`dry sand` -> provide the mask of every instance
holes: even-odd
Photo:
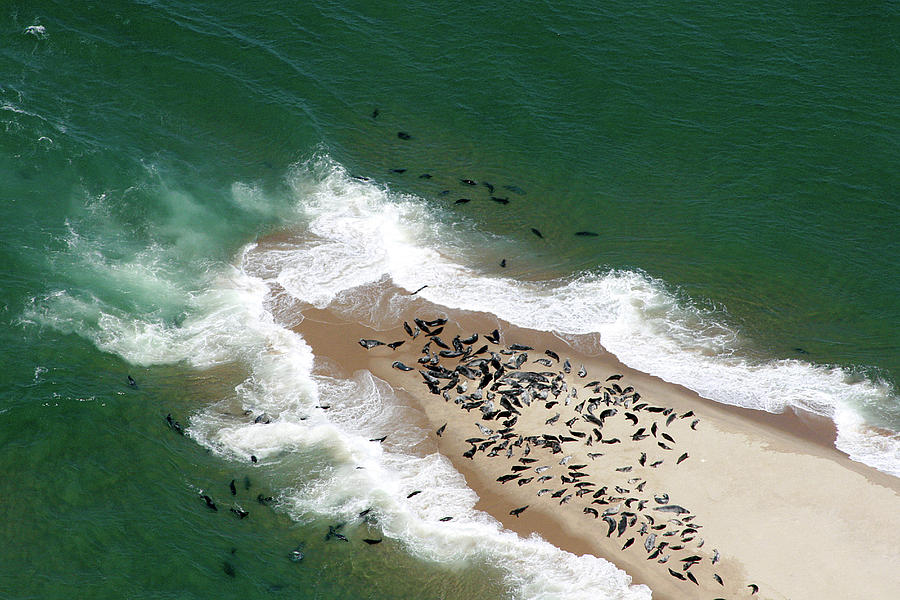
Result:
[[[850,460],[833,447],[834,432],[829,423],[807,415],[774,415],[716,404],[684,388],[624,367],[609,353],[581,354],[553,334],[511,327],[488,315],[447,311],[418,300],[393,330],[376,332],[331,312],[303,309],[304,321],[296,326],[320,357],[331,359],[349,372],[363,367],[383,379],[420,409],[430,424],[433,440],[480,497],[479,507],[522,536],[536,533],[566,551],[605,557],[652,590],[655,599],[751,597],[750,583],[759,586],[758,598],[831,599],[900,598],[900,553],[893,538],[900,530],[900,481]],[[478,407],[468,411],[453,401],[462,394],[448,389],[449,401],[428,391],[416,362],[427,339],[423,332],[413,341],[400,326],[405,318],[411,325],[415,316],[428,320],[444,315],[451,318],[440,337],[447,343],[456,335],[481,334],[473,349],[485,343],[484,334],[499,326],[502,344],[489,346],[495,351],[515,342],[533,347],[522,370],[560,373],[567,357],[573,369],[563,380],[578,393],[566,406],[564,391],[549,410],[542,399],[520,408],[508,442],[543,434],[571,436],[575,441],[562,442],[560,454],[524,441],[488,457],[496,443],[466,459],[462,454],[472,447],[467,438],[489,438],[476,423],[498,432],[506,419],[484,420]],[[602,439],[619,438],[618,444],[598,442],[584,406],[576,412],[581,401],[600,397],[612,383],[638,391],[641,400],[616,405],[614,393],[609,406],[618,412],[603,420]],[[560,478],[580,471],[586,474],[575,481],[591,481],[590,493],[565,498],[579,489]],[[362,337],[385,341],[406,340],[396,351],[381,345],[367,351],[356,341]],[[585,507],[601,512],[612,509],[616,530],[608,537],[608,522],[584,512]],[[562,357],[549,367],[532,362],[549,348]],[[513,465],[530,467],[503,485],[496,479],[510,473]],[[680,514],[655,510],[665,505],[678,505],[691,512]],[[623,512],[633,513],[622,535],[617,532]],[[390,367],[396,359],[417,369],[405,372]],[[583,386],[594,379],[604,382],[596,394]],[[669,569],[680,575],[691,573],[699,584],[674,578]],[[480,381],[464,379],[468,395],[476,390]],[[700,561],[685,571],[683,558],[698,556]],[[453,370],[459,359],[441,358],[441,365]],[[635,441],[631,436],[642,426],[649,437]],[[605,486],[608,492],[595,500],[594,491]],[[596,416],[609,407],[601,402],[593,412]],[[650,407],[671,409],[671,413],[649,412]],[[576,373],[583,364],[588,374],[582,379]],[[538,476],[534,470],[541,465],[551,467]],[[626,417],[626,411],[639,419],[635,426]],[[617,382],[604,381],[613,374],[623,375]],[[510,510],[528,506],[517,518]],[[653,497],[669,494],[663,505]],[[662,551],[654,553],[660,542],[668,542]],[[442,437],[433,433],[446,423]],[[587,465],[572,472],[571,465]],[[519,462],[524,456],[537,462]],[[683,452],[689,456],[676,465]],[[571,431],[586,434],[579,439]]]

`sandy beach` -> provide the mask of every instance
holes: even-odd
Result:
[[[598,351],[584,355],[551,333],[515,328],[489,315],[448,311],[417,300],[390,330],[374,331],[331,311],[302,308],[303,320],[295,327],[311,345],[318,359],[327,359],[349,372],[365,368],[391,385],[430,424],[431,438],[422,453],[436,449],[449,458],[481,500],[477,506],[522,536],[536,534],[566,551],[607,558],[662,599],[743,597],[809,599],[891,598],[900,591],[900,555],[890,533],[900,531],[900,481],[849,459],[834,448],[831,424],[811,415],[774,415],[717,404],[683,388],[625,367],[591,340],[581,340]],[[417,317],[438,339],[421,330],[410,336],[402,324],[418,330]],[[402,345],[363,347],[361,339]],[[498,344],[485,339],[495,329],[499,331]],[[430,366],[416,362],[432,357]]]

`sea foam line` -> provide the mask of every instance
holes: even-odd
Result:
[[[576,557],[538,538],[521,539],[475,508],[477,497],[447,459],[436,452],[423,457],[407,454],[402,449],[414,446],[427,435],[403,414],[410,410],[395,397],[391,387],[364,371],[347,380],[316,372],[313,353],[301,335],[277,323],[272,313],[274,279],[264,279],[248,271],[255,245],[248,245],[237,259],[238,267],[224,267],[210,275],[203,291],[187,293],[188,316],[176,324],[153,314],[132,314],[95,295],[60,289],[35,301],[25,319],[88,338],[100,349],[114,353],[135,364],[148,365],[184,362],[200,370],[227,363],[242,363],[250,375],[227,396],[191,416],[187,432],[194,440],[225,457],[246,462],[254,454],[262,468],[287,469],[297,486],[283,491],[281,506],[299,521],[310,514],[348,520],[366,508],[373,508],[385,536],[398,540],[413,554],[432,561],[495,565],[503,575],[514,599],[595,599],[645,600],[651,596],[646,586],[632,586],[629,576],[604,559],[591,556]],[[115,260],[94,257],[99,248],[72,230],[70,250],[91,256],[90,269],[109,269],[112,276],[124,267]],[[151,251],[142,266],[155,286],[176,294],[181,287],[165,280],[168,270]],[[254,424],[251,419],[235,416],[235,404],[253,414],[266,413],[272,422],[266,425]],[[390,427],[397,451],[369,441]],[[424,490],[413,502],[406,498],[412,489]],[[332,407],[326,412],[315,407],[326,403]],[[440,522],[443,516],[455,517],[452,522]]]
[[[347,312],[376,327],[389,326],[408,302],[399,297],[378,300],[378,315],[370,310],[376,299],[359,295],[365,286],[387,278],[409,292],[427,284],[418,294],[436,304],[452,308],[491,313],[513,324],[568,336],[599,333],[602,345],[629,366],[684,386],[718,402],[776,413],[794,407],[833,419],[838,429],[837,447],[855,459],[900,477],[900,434],[873,432],[860,417],[856,406],[900,404],[900,400],[887,383],[859,377],[839,367],[823,366],[792,359],[755,361],[741,352],[748,342],[719,315],[675,296],[664,282],[640,272],[625,270],[583,273],[565,280],[525,282],[478,272],[476,254],[471,252],[472,266],[463,265],[474,231],[459,236],[453,228],[440,226],[453,220],[421,199],[391,192],[387,188],[349,178],[343,168],[324,155],[297,166],[291,180],[299,207],[305,213],[312,239],[300,245],[251,257],[249,268],[266,269],[287,292],[300,301]]]

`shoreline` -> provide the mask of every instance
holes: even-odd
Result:
[[[773,414],[716,403],[682,387],[627,368],[605,350],[593,355],[581,354],[552,333],[517,328],[486,314],[450,311],[417,299],[391,330],[377,332],[329,310],[302,308],[303,321],[296,326],[320,359],[327,358],[350,371],[366,369],[389,384],[430,422],[429,442],[450,460],[480,498],[476,506],[522,537],[536,534],[562,550],[605,558],[630,575],[634,584],[647,584],[655,598],[672,599],[698,594],[704,597],[750,597],[750,585],[758,585],[760,598],[820,598],[887,597],[900,588],[900,577],[894,571],[898,554],[881,532],[900,529],[900,480],[853,461],[834,447],[835,429],[830,420],[813,415],[791,413]],[[429,392],[417,370],[403,372],[390,367],[395,359],[415,367],[425,336],[412,341],[400,325],[418,315],[426,319],[447,315],[443,339],[500,329],[501,345],[515,342],[535,347],[522,369],[555,370],[531,364],[547,347],[570,359],[574,369],[565,379],[574,387],[581,382],[574,371],[583,363],[588,372],[584,382],[622,374],[621,385],[634,387],[646,402],[668,408],[678,415],[693,412],[691,419],[676,419],[666,431],[679,442],[669,452],[627,439],[631,422],[610,418],[602,430],[623,441],[609,446],[565,443],[565,452],[598,486],[617,487],[627,493],[601,496],[598,501],[613,500],[610,504],[588,504],[593,495],[574,497],[571,486],[549,481],[554,491],[567,487],[568,500],[562,505],[547,492],[538,497],[536,484],[497,483],[522,456],[521,446],[511,459],[478,452],[470,459],[462,456],[472,446],[463,440],[481,436],[476,423],[495,429],[501,424],[482,420],[480,410],[462,411],[458,405]],[[575,416],[574,427],[590,432],[574,403],[553,405],[552,411],[534,402],[518,416],[516,431],[526,437],[551,428],[543,421],[560,412],[553,435],[563,433],[562,424]],[[649,526],[660,526],[671,514],[656,512],[655,496],[669,493],[672,503],[690,511],[688,518],[662,528],[654,540]],[[619,512],[635,514],[624,525],[607,537],[609,522],[582,512],[586,508],[605,510],[619,506]],[[555,462],[562,456],[535,447],[532,453],[555,479],[567,473]],[[405,342],[395,350],[380,346],[367,350],[356,341],[362,338]],[[647,558],[667,533],[683,550],[656,553],[653,561]],[[665,462],[652,470],[636,463],[641,451]],[[701,557],[688,567],[698,586],[669,572],[684,575],[682,557]],[[586,458],[591,449],[604,453],[603,457]],[[685,451],[690,456],[675,466],[674,461]],[[440,438],[434,432],[445,422],[447,427]],[[528,506],[517,518],[511,509]],[[441,359],[450,369],[456,361]],[[688,426],[697,417],[696,431]],[[628,474],[615,471],[630,467]]]

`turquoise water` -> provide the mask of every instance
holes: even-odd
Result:
[[[865,8],[836,3],[798,10],[777,3],[675,4],[502,3],[483,8],[451,1],[404,4],[318,2],[282,9],[269,2],[46,2],[9,3],[0,9],[0,353],[0,433],[4,545],[0,553],[0,596],[52,598],[84,591],[94,597],[253,597],[276,593],[305,598],[538,597],[541,583],[516,580],[522,548],[499,536],[486,554],[440,553],[423,539],[396,534],[410,514],[376,486],[360,498],[342,491],[320,506],[309,501],[342,466],[343,451],[366,452],[339,422],[326,440],[303,429],[279,430],[275,440],[247,436],[220,415],[261,407],[288,411],[266,374],[291,372],[311,403],[341,386],[310,375],[303,345],[269,324],[255,281],[277,276],[298,299],[320,304],[348,302],[345,291],[387,275],[411,290],[431,280],[432,300],[450,305],[437,283],[459,275],[469,294],[453,299],[462,308],[484,308],[486,286],[499,291],[489,308],[509,320],[570,333],[593,331],[627,363],[685,384],[716,400],[771,410],[800,405],[833,417],[844,433],[837,445],[861,461],[896,474],[898,467],[900,340],[900,215],[897,9],[889,4]],[[283,265],[267,254],[245,259],[244,245],[284,229],[314,232],[324,244],[298,247]],[[351,538],[386,535],[387,543],[371,548],[323,541],[328,524],[347,519]],[[242,504],[254,506],[249,520],[233,518],[227,483],[251,479]],[[369,505],[378,505],[383,523],[371,525],[350,518]],[[290,366],[266,361],[273,339],[289,350]],[[417,271],[402,263],[403,251],[434,258]],[[165,426],[167,412],[190,426],[183,438]],[[256,490],[280,498],[274,509],[255,502]],[[220,500],[217,514],[204,508],[200,489]],[[287,558],[301,541],[308,556],[299,564]],[[453,506],[465,514],[468,498],[457,489]],[[699,382],[678,365],[710,374]],[[248,463],[250,452],[268,456],[262,465]],[[866,424],[889,430],[872,439]],[[462,532],[444,543],[464,547]],[[593,595],[614,594],[599,581]],[[486,556],[500,566],[484,574]]]

